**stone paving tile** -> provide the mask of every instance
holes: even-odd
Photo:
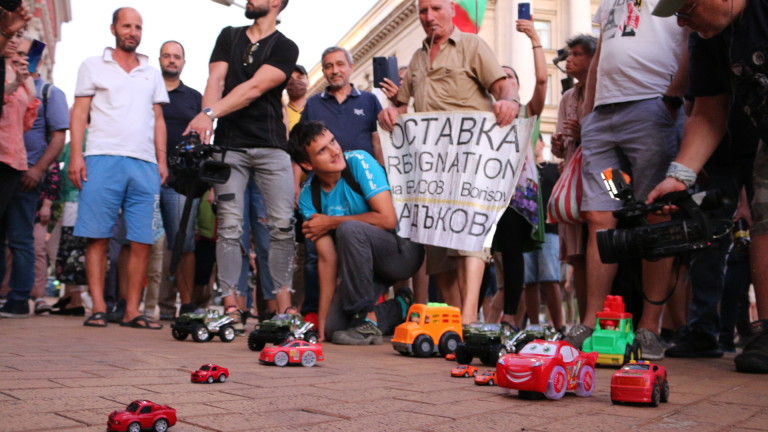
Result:
[[[60,398],[39,399],[29,401],[21,400],[0,401],[0,412],[26,413],[65,413],[72,410],[95,409],[110,409],[115,406],[114,402],[105,398],[95,397],[64,397]]]
[[[720,402],[708,401],[694,405],[683,407],[675,413],[674,418],[680,420],[689,420],[704,425],[717,425],[724,426],[739,423],[751,418],[762,410],[762,407],[750,405],[732,404]]]
[[[549,413],[545,416],[536,416],[526,412],[507,410],[501,410],[488,415],[478,415],[465,417],[457,420],[445,421],[437,422],[433,424],[420,427],[418,430],[434,432],[448,432],[457,431],[461,432],[470,431],[498,431],[502,432],[519,431],[523,430],[527,432],[539,430],[551,430],[547,419],[550,418]],[[542,425],[543,423],[547,428],[540,429],[536,429],[537,425]]]
[[[444,391],[432,390],[408,395],[401,397],[401,399],[419,402],[437,404],[449,403],[453,402],[456,403],[464,401],[477,399],[479,393],[472,391],[455,389],[451,391]]]
[[[337,418],[325,416],[318,414],[302,411],[284,411],[280,412],[270,412],[254,414],[231,414],[212,416],[202,418],[184,419],[185,423],[189,423],[193,425],[215,431],[226,432],[231,432],[265,430],[270,427],[286,427],[290,430],[301,430],[296,428],[303,426],[311,425],[313,430],[323,430],[316,427],[321,427],[324,422],[335,422],[339,421]]]
[[[103,387],[79,388],[30,389],[8,390],[3,392],[20,400],[54,399],[57,398],[83,397],[89,396],[114,397],[129,397],[139,395],[147,395],[147,391],[133,387],[117,386],[107,386]]]
[[[35,373],[34,376],[37,379],[77,378],[90,378],[101,375],[99,374],[83,371],[60,370],[56,371],[40,371]],[[30,377],[29,373],[16,371],[6,371],[0,370],[0,381],[29,379]]]
[[[217,402],[207,402],[209,405],[240,413],[255,413],[272,412],[288,410],[295,410],[315,408],[324,406],[335,401],[326,397],[314,395],[303,395],[283,396],[278,392],[271,392],[271,396],[258,399],[233,399],[229,401]]]
[[[4,379],[0,378],[0,388],[5,390],[20,389],[51,388],[65,387],[53,380],[45,379]]]
[[[431,404],[421,404],[413,403],[406,409],[407,411],[449,418],[454,420],[480,414],[484,414],[493,415],[493,412],[510,409],[514,409],[509,402],[497,396],[485,399],[462,401],[459,406],[450,403],[433,405]]]
[[[77,422],[52,413],[39,413],[35,414],[23,413],[5,413],[0,422],[0,432],[17,432],[32,431],[44,429],[79,426]]]
[[[424,409],[434,408],[436,405],[428,405],[416,402],[397,400],[389,400],[386,399],[374,402],[357,402],[326,404],[321,407],[311,408],[306,410],[312,412],[325,415],[330,415],[348,420],[365,418],[372,415],[376,415],[386,413],[393,413],[410,412],[439,415],[439,413],[425,413]]]
[[[192,383],[187,379],[182,383],[166,384],[162,382],[158,384],[157,382],[137,385],[135,387],[154,392],[163,393],[197,392],[218,391],[234,394],[233,390],[249,389],[251,386],[228,381],[224,384],[216,382],[212,384],[202,383]]]
[[[745,420],[741,422],[736,423],[738,427],[748,429],[761,430],[765,430],[768,426],[768,408],[764,408],[754,415]]]

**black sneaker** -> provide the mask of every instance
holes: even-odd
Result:
[[[29,303],[27,300],[16,300],[8,299],[4,305],[0,309],[0,317],[9,318],[25,318],[29,317],[30,312]]]
[[[366,320],[360,325],[355,326],[342,331],[336,331],[333,335],[332,342],[336,344],[347,345],[370,345],[368,344],[378,345],[382,343],[382,333],[377,325],[370,321]]]
[[[681,337],[673,347],[666,349],[665,354],[667,357],[680,358],[718,358],[723,356],[723,351],[721,350],[717,340],[714,336],[694,327]]]
[[[742,353],[736,356],[734,360],[737,371],[751,373],[768,373],[768,320],[760,320],[752,323],[752,336],[747,340]]]

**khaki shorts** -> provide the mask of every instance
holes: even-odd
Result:
[[[754,195],[751,206],[753,224],[750,230],[751,236],[762,235],[768,235],[768,146],[762,141],[760,141],[755,160],[753,176],[754,190]]]
[[[426,271],[428,275],[434,275],[450,271],[454,271],[456,268],[454,257],[465,257],[467,256],[480,258],[487,263],[490,261],[490,250],[486,248],[480,251],[464,251],[429,245],[425,245],[426,257],[427,262]]]

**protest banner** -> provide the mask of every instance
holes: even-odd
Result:
[[[477,251],[489,246],[498,220],[513,196],[530,144],[535,118],[517,120],[509,126],[499,127],[492,113],[474,112],[435,112],[401,115],[392,132],[379,131],[387,174],[398,219],[398,234],[419,243],[469,251]]]

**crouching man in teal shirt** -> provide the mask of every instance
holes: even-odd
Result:
[[[423,259],[423,248],[417,244],[397,236],[394,230],[397,221],[389,186],[384,170],[369,153],[359,150],[343,153],[333,134],[320,122],[303,122],[296,125],[290,133],[289,150],[294,161],[306,171],[315,172],[304,185],[299,197],[299,207],[305,221],[302,227],[304,235],[317,245],[320,294],[319,309],[319,332],[321,340],[330,335],[333,343],[349,345],[381,344],[383,334],[390,334],[395,326],[403,322],[411,297],[409,288],[401,289],[394,299],[378,304],[377,300],[394,282],[411,277],[419,268]],[[337,287],[342,307],[349,321],[348,328],[326,335],[326,325],[332,300]]]

